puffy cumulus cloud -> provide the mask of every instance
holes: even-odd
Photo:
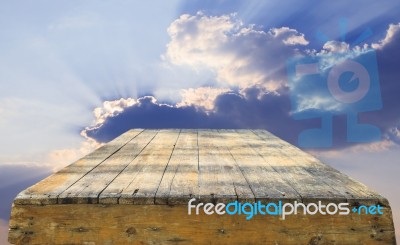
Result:
[[[126,99],[122,98],[118,100],[108,101],[104,101],[102,106],[94,109],[94,113],[95,119],[94,125],[98,125],[103,124],[106,118],[114,116],[118,114],[124,110],[124,108],[134,105],[134,104],[138,102],[134,99],[132,98],[128,98]]]
[[[267,33],[253,25],[246,26],[234,15],[207,16],[202,13],[198,13],[195,15],[182,15],[169,26],[168,30],[171,40],[168,44],[166,53],[163,57],[174,64],[191,66],[195,68],[202,67],[207,67],[215,71],[218,83],[223,85],[243,88],[256,85],[264,87],[268,90],[276,92],[286,80],[285,65],[286,60],[298,52],[296,46],[308,45],[308,41],[305,39],[304,35],[293,29],[286,27],[270,29]]]
[[[200,88],[193,88],[185,89],[181,90],[182,100],[182,101],[177,104],[177,107],[185,107],[192,106],[201,108],[205,110],[206,111],[210,111],[214,109],[214,106],[216,98],[220,95],[228,92],[232,90],[225,88],[202,87],[198,87]]]
[[[290,108],[290,102],[286,90],[279,91],[279,93],[271,92],[266,92],[256,87],[244,89],[241,93],[231,91],[224,93],[220,93],[215,99],[213,105],[213,110],[208,111],[203,107],[199,107],[193,104],[184,105],[179,103],[175,105],[160,104],[154,97],[148,96],[137,99],[137,103],[125,108],[121,113],[108,117],[102,124],[95,127],[87,127],[84,131],[86,135],[99,142],[106,142],[118,136],[124,132],[132,128],[263,128],[277,134],[283,138],[293,143],[296,143],[296,135],[307,125],[318,127],[318,122],[296,122],[292,120],[289,114]]]
[[[375,44],[377,60],[379,71],[380,88],[383,106],[381,110],[370,112],[360,116],[360,120],[367,122],[370,121],[375,122],[380,126],[383,131],[385,138],[399,144],[400,142],[398,132],[400,120],[400,114],[398,106],[400,103],[400,88],[399,84],[400,70],[397,68],[400,61],[400,51],[399,47],[400,39],[400,24],[395,25],[390,25],[384,38],[379,43],[381,44],[378,48]]]
[[[361,46],[350,47],[348,43],[336,41],[328,41],[319,52],[310,50],[306,52],[310,57],[317,57],[319,60],[319,67],[323,72],[326,71],[342,61],[349,59],[357,61],[363,60],[365,58],[370,59],[371,52],[375,51],[378,66],[380,93],[383,106],[381,109],[371,109],[371,111],[362,112],[358,114],[360,123],[370,123],[379,126],[383,132],[382,142],[378,144],[373,144],[379,149],[385,149],[390,145],[386,142],[399,143],[396,132],[397,126],[400,121],[400,114],[397,107],[400,102],[398,95],[400,92],[400,87],[397,82],[400,72],[397,67],[400,55],[400,49],[397,47],[400,40],[400,24],[390,24],[386,32],[386,36],[377,43],[371,44],[366,43]],[[316,85],[312,87],[305,85],[310,81],[310,77],[305,77],[297,82],[291,88],[298,98],[296,112],[300,112],[312,109],[316,109],[337,114],[344,114],[346,110],[354,108],[356,112],[357,104],[349,104],[343,105],[338,103],[325,89],[325,85],[319,90]],[[340,119],[339,121],[346,127],[346,121]],[[368,150],[375,150],[364,145],[362,145]]]
[[[398,42],[400,38],[400,23],[396,23],[398,24],[390,24],[385,37],[377,43],[373,43],[372,46],[372,48],[376,49],[380,49],[384,48],[387,44],[394,43],[392,42],[396,41]]]
[[[348,43],[344,42],[335,41],[333,40],[326,42],[323,46],[324,51],[325,51],[329,53],[340,53],[347,52],[350,50],[350,46]]]
[[[296,145],[297,137],[302,130],[320,127],[321,119],[317,117],[295,121],[291,116],[292,108],[290,93],[287,87],[281,85],[276,91],[269,91],[263,84],[243,84],[241,88],[232,90],[227,87],[204,87],[182,90],[182,100],[175,104],[160,104],[154,97],[148,96],[137,99],[124,99],[105,102],[102,107],[95,110],[96,119],[94,124],[82,131],[87,137],[99,142],[105,142],[117,136],[131,128],[263,128]],[[269,63],[270,57],[261,55],[264,51],[264,44],[273,41],[277,45],[275,41],[279,39],[280,47],[289,47],[283,41],[287,40],[286,32],[294,32],[290,29],[271,30],[267,32],[256,30],[253,26],[245,27],[233,16],[207,17],[200,13],[194,16],[184,15],[172,24],[169,31],[175,33],[169,46],[176,45],[177,40],[191,40],[192,45],[185,46],[186,41],[181,43],[183,50],[182,56],[168,57],[178,62],[205,62],[213,56],[220,58],[225,62],[236,62],[237,59],[222,58],[229,54],[239,57],[237,60],[244,63],[263,58],[268,59],[263,64]],[[395,45],[393,40],[377,51],[383,107],[381,110],[363,112],[358,114],[359,123],[365,123],[378,126],[383,132],[382,142],[366,144],[355,144],[347,142],[347,119],[346,114],[340,112],[341,108],[333,107],[328,97],[316,97],[312,100],[307,100],[308,104],[302,105],[306,109],[313,109],[318,113],[319,109],[323,114],[327,110],[335,110],[337,115],[333,117],[333,138],[334,148],[347,148],[353,151],[383,151],[392,147],[399,132],[394,129],[400,120],[397,106],[400,102],[398,97],[400,87],[395,83],[400,75],[396,66],[399,49]],[[339,52],[350,49],[347,44],[333,41],[326,44],[324,50],[328,52]],[[367,47],[356,47],[352,55],[356,58],[372,51]],[[201,35],[203,24],[212,26],[218,33],[211,32],[205,35]],[[207,39],[214,35],[222,35],[223,45]],[[216,67],[221,64],[216,62],[214,67],[219,69],[220,74],[225,67]],[[198,39],[204,39],[211,44],[203,44]],[[237,52],[232,51],[233,45],[238,45]],[[246,52],[242,53],[243,49],[251,50],[251,55]],[[320,50],[309,55],[321,55]],[[210,45],[215,45],[208,51],[204,49]],[[169,50],[178,52],[178,47]],[[246,66],[247,73],[252,69]],[[184,58],[186,54],[190,58]],[[248,41],[246,46],[244,40]]]
[[[137,99],[133,105],[125,108],[122,112],[109,116],[103,123],[86,127],[81,133],[99,142],[106,142],[118,136],[131,128],[177,128],[200,127],[203,125],[207,125],[207,116],[205,112],[192,106],[184,107],[179,107],[171,105],[158,103],[154,97],[150,96],[144,96],[144,97]]]
[[[280,28],[272,28],[269,32],[273,37],[281,39],[284,44],[289,45],[307,45],[310,43],[305,38],[304,34],[298,32],[297,30],[288,28],[289,27],[282,27]]]

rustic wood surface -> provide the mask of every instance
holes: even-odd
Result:
[[[282,140],[265,130],[225,130],[167,129],[153,130],[133,129],[51,176],[20,193],[14,201],[10,223],[9,241],[15,244],[395,244],[394,228],[390,206],[386,199],[366,186],[318,160],[313,156]],[[384,215],[365,215],[351,214],[347,216],[333,215],[293,215],[283,221],[278,217],[258,215],[248,222],[240,215],[198,215],[187,216],[187,202],[194,197],[201,202],[228,202],[236,200],[243,202],[263,201],[302,202],[349,202],[351,206],[380,204],[384,210]]]
[[[129,244],[217,244],[232,244],[311,245],[360,245],[395,244],[395,239],[390,209],[384,208],[384,215],[378,216],[352,214],[348,216],[334,215],[330,216],[316,215],[292,215],[283,220],[276,216],[254,216],[252,220],[248,221],[241,215],[194,215],[188,216],[186,205],[115,205],[87,204],[69,205],[61,204],[48,206],[32,205],[21,205],[13,209],[13,218],[10,225],[11,229],[9,240],[14,244],[36,244],[40,245],[69,244],[105,244],[109,245],[116,244],[124,245]]]
[[[387,200],[361,183],[320,162],[319,160],[264,130],[141,130],[135,129],[126,133],[92,153],[19,194],[15,200],[15,204],[88,204],[92,203],[115,204],[184,204],[192,197],[197,197],[204,201],[259,200],[275,198],[308,202],[318,200],[361,202],[366,204],[379,203],[387,205]]]

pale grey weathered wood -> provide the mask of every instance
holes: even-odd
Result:
[[[205,131],[199,131],[199,172],[200,176],[199,181],[200,200],[203,202],[227,202],[237,200],[238,198],[242,200],[254,200],[254,196],[246,180],[238,168],[233,158],[228,150],[224,145],[226,139],[216,130],[209,130]]]
[[[131,130],[96,151],[21,193],[15,200],[11,216],[9,241],[16,244],[140,244],[144,243],[165,244],[173,243],[192,244],[241,244],[245,243],[286,244],[395,244],[393,220],[390,207],[386,199],[357,181],[322,163],[314,157],[263,130]],[[199,215],[187,216],[187,201],[194,196],[201,202],[229,202],[233,201],[292,202],[296,200],[306,202],[349,202],[353,205],[378,203],[384,206],[382,215],[361,215],[352,212],[348,215],[294,215],[284,221],[278,216],[267,217],[256,215],[249,221],[242,215]]]
[[[108,158],[114,154],[126,144],[144,130],[142,129],[135,129],[127,132],[107,144],[102,146],[92,153],[84,157],[53,175],[25,190],[20,193],[15,200],[15,204],[55,204],[60,194]]]
[[[107,203],[136,204],[154,204],[154,197],[171,155],[175,144],[179,134],[179,130],[160,130],[158,133],[148,146],[142,151],[140,155],[131,162],[120,175],[116,177],[112,183],[102,192],[99,199],[100,203]]]
[[[236,162],[246,178],[255,196],[256,200],[280,199],[284,201],[291,201],[296,200],[301,201],[301,197],[292,186],[289,185],[260,155],[251,148],[249,144],[255,144],[255,142],[245,135],[238,133],[234,130],[220,130],[228,140],[225,141],[225,144],[228,148]]]
[[[305,152],[283,140],[264,130],[254,130],[254,133],[270,144],[274,144],[279,145],[282,149],[283,154],[293,159],[307,171],[321,179],[325,183],[337,191],[346,198],[349,203],[354,204],[361,202],[365,204],[373,205],[379,203],[386,206],[388,205],[387,199],[383,197],[363,184],[355,180],[333,168],[323,163],[310,154]]]
[[[285,201],[300,200],[306,202],[321,200],[338,201],[347,201],[353,204],[360,202],[364,204],[377,203],[388,205],[387,200],[364,185],[322,163],[318,159],[263,130],[131,130],[92,153],[57,173],[22,192],[15,200],[15,204],[54,204],[61,203],[140,204],[186,204],[191,197],[195,197],[204,202],[226,202],[236,200],[244,201],[277,199]]]
[[[329,200],[334,200],[338,202],[346,201],[346,197],[339,192],[328,185],[322,180],[320,176],[314,176],[307,171],[296,161],[287,156],[279,144],[271,143],[263,140],[255,134],[254,135],[248,134],[248,137],[254,141],[250,144],[270,165],[274,169],[281,174],[282,178],[298,192],[301,197],[303,202],[314,202],[318,200],[324,201]]]
[[[198,180],[199,176],[198,171],[199,161],[198,157],[197,130],[181,130],[179,137],[164,175],[163,176],[155,197],[155,204],[186,204],[192,197],[199,198],[199,191]]]
[[[154,137],[157,132],[151,131],[144,131],[135,137],[135,140],[129,142],[125,145],[116,153],[107,159],[101,164],[64,191],[60,196],[59,194],[58,203],[62,204],[69,203],[77,203],[81,204],[92,203],[98,203],[98,197],[103,190],[127,167],[129,163],[133,161]]]

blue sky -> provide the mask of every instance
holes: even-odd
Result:
[[[377,56],[382,104],[382,109],[360,114],[360,122],[374,124],[382,131],[382,140],[374,143],[349,143],[346,139],[346,118],[343,114],[333,118],[333,146],[327,149],[307,149],[338,169],[355,177],[386,195],[395,210],[400,210],[400,201],[395,194],[399,183],[394,174],[399,171],[400,114],[398,109],[400,88],[398,67],[400,54],[400,2],[395,0],[373,1],[297,1],[293,0],[273,1],[245,0],[143,1],[0,1],[0,144],[0,196],[8,196],[0,205],[8,207],[14,194],[31,183],[62,167],[132,127],[265,128],[296,145],[299,133],[306,129],[320,127],[319,119],[295,120],[291,117],[291,105],[286,61],[298,54],[315,56],[336,53],[352,53],[356,47],[349,45],[367,29],[372,33],[359,45],[357,57],[362,59],[372,47]],[[327,101],[306,101],[309,107],[321,108],[329,113]],[[7,209],[0,209],[0,233],[7,222]],[[400,213],[394,212],[396,225],[400,225]],[[322,33],[329,39],[323,40],[316,33]]]

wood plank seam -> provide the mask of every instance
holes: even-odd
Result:
[[[105,186],[102,191],[99,192],[97,199],[98,200],[97,203],[100,203],[100,199],[99,201],[101,195],[114,180],[130,165],[128,163],[112,180],[112,181]],[[136,159],[140,154],[152,141],[156,136],[158,134],[158,130],[156,133],[145,146],[145,147],[142,148],[139,152],[130,162],[130,163]]]
[[[291,152],[296,151],[296,153],[300,154],[309,158],[319,163],[326,169],[332,170],[335,174],[346,177],[349,181],[354,183],[364,188],[363,190],[357,190],[352,186],[347,184],[346,187],[349,190],[344,193],[347,202],[357,206],[360,203],[358,202],[353,203],[354,199],[358,199],[353,196],[349,191],[356,193],[360,193],[360,192],[364,195],[374,197],[371,199],[377,201],[369,201],[375,204],[379,204],[382,206],[390,206],[387,200],[378,194],[371,191],[368,187],[361,183],[344,174],[333,168],[327,165],[322,163],[312,155],[308,153],[303,151],[299,148],[281,139],[269,132],[267,132],[282,144],[290,148]],[[342,193],[336,186],[328,183],[325,178],[321,178],[320,176],[315,174],[311,169],[303,166],[302,169],[309,173],[313,176],[332,188],[334,190],[340,193]],[[267,140],[267,139],[254,132],[254,130],[250,130],[262,140]],[[293,156],[290,155],[286,152],[282,152],[285,156],[294,160]],[[337,177],[332,179],[337,180]],[[336,177],[338,176],[333,176]]]
[[[136,159],[139,155],[140,157],[140,153],[142,153],[142,150],[143,152],[146,148],[153,140],[157,135],[159,132],[159,130],[157,130],[156,134],[152,138],[146,145],[135,158]],[[120,204],[119,200],[120,198],[119,196],[117,199],[117,204]],[[108,188],[104,188],[102,192],[105,192],[103,191],[107,189]],[[126,169],[129,165],[129,164],[124,168]],[[113,182],[111,182],[107,187],[112,183]],[[130,162],[132,163],[134,159]],[[114,177],[114,180],[118,177],[118,175],[115,179]],[[120,175],[123,171],[119,174]],[[98,196],[101,196],[101,192],[100,195]],[[122,189],[121,192],[123,191]]]
[[[187,216],[188,200],[195,196],[199,202],[227,203],[237,200],[241,202],[292,202],[315,203],[319,200],[336,203],[351,199],[367,206],[368,200],[381,197],[366,186],[330,167],[314,157],[264,130],[219,129],[215,130],[188,129],[129,130],[116,141],[111,142],[86,158],[34,188],[17,197],[12,209],[9,233],[9,241],[14,244],[165,244],[173,243],[186,244],[379,244],[396,244],[392,213],[389,205],[383,207],[383,214],[375,216],[354,211],[345,216],[320,214],[308,215],[289,215],[284,222],[279,216],[266,217],[261,215],[253,215],[251,225],[241,215],[206,215],[202,212],[198,215]],[[71,195],[77,203],[53,203],[55,198],[65,201],[65,194]]]
[[[175,179],[175,177],[179,169],[179,165],[176,169],[170,185],[169,192],[171,192],[172,185]],[[198,147],[198,130],[196,130],[196,136],[197,148],[197,152],[199,152]],[[197,163],[198,167],[198,172],[199,170],[199,158],[196,159],[198,159]],[[193,195],[195,196],[197,195],[195,194]],[[198,186],[200,185],[198,184],[197,184]],[[192,196],[192,195],[190,196],[191,198]],[[169,202],[168,204],[170,204]]]
[[[159,184],[154,194],[154,204],[156,204],[156,196],[159,189],[161,183],[163,179],[168,166],[170,162],[172,156],[174,152],[176,145],[181,134],[182,130],[180,128],[178,135],[178,136],[175,141],[174,145],[168,160],[166,166],[165,166],[163,174],[159,182]],[[171,183],[169,187],[169,190],[171,190],[172,182],[171,180]],[[176,168],[175,173],[173,178],[174,178],[176,173],[178,169],[179,168]]]
[[[118,153],[121,149],[129,143],[139,135],[145,131],[143,128],[142,131],[138,133],[138,134],[133,137],[128,141],[121,146],[115,151],[98,164],[91,169],[78,179],[72,184],[69,186],[63,191],[57,195],[57,203],[61,202],[60,201],[59,199],[60,195],[61,195],[71,187],[86,176],[93,171],[110,158],[114,155]],[[127,133],[130,131],[126,132]]]
[[[257,155],[263,159],[264,159],[264,162],[268,164],[275,172],[279,177],[280,175],[280,180],[290,186],[292,189],[300,198],[302,201],[302,197],[298,191],[294,187],[291,183],[285,180],[285,178],[283,178],[281,173],[274,168],[274,167],[269,164],[269,161],[266,160],[262,155],[262,154],[255,150],[253,146],[248,142],[245,141],[243,137],[243,136],[238,133],[238,130],[235,130],[235,131],[238,135],[238,136],[242,138],[247,146],[252,149],[252,151],[256,153]],[[275,189],[279,192],[284,196],[285,196],[285,192],[281,191],[277,189]],[[235,160],[236,162],[236,159]]]
[[[134,166],[136,166],[139,167],[135,170],[136,172],[133,178],[130,180],[128,186],[127,184],[123,191],[122,189],[121,195],[117,198],[117,203],[120,204],[125,204],[127,203],[122,203],[121,198],[123,200],[127,197],[122,194],[127,191],[126,190],[130,188],[130,186],[136,182],[137,182],[137,178],[140,177],[139,174],[143,174],[143,171],[142,171],[145,167],[146,166],[142,164],[138,164]],[[131,199],[134,200],[137,198],[137,193],[139,193],[140,189],[136,188],[133,192],[129,198],[133,198]],[[154,204],[154,198],[153,198],[151,203]],[[161,130],[159,130],[159,133],[161,133]],[[163,131],[164,133],[169,131]],[[155,140],[152,140],[152,144],[154,141]],[[143,150],[146,150],[147,146],[146,148]],[[176,136],[177,138],[179,137],[177,136]],[[154,193],[155,195],[157,194],[155,193]],[[157,187],[159,186],[158,184]],[[159,135],[158,133],[157,135]],[[133,204],[135,204],[134,202]],[[176,140],[175,141],[176,143]],[[171,151],[172,153],[172,150]]]
[[[165,171],[156,193],[155,204],[160,205],[186,205],[188,200],[189,200],[193,197],[198,195],[198,159],[197,130],[187,129],[182,129],[178,139],[177,140],[166,170]]]
[[[203,202],[229,202],[237,200],[250,200],[254,201],[254,196],[246,181],[237,167],[235,161],[231,156],[226,145],[228,139],[220,136],[217,130],[203,130],[199,136],[200,162],[200,200]],[[233,183],[237,183],[234,186]]]
[[[326,193],[332,196],[327,198],[331,199],[332,197],[339,201],[347,201],[348,199],[348,195],[347,193],[343,193],[335,188],[334,188],[325,181],[325,179],[318,175],[316,175],[307,171],[303,164],[297,167],[298,169],[312,177],[311,179],[318,180],[318,182],[324,184],[322,185],[331,188]],[[297,162],[297,160],[293,158],[287,153],[287,149],[283,150],[284,149],[280,149],[279,154],[287,159],[288,159],[293,162]],[[291,145],[271,134],[269,135],[273,136],[273,140],[275,140],[282,144],[279,145],[289,146]],[[261,137],[259,132],[255,133],[253,129],[252,131],[258,138],[264,142],[270,142],[271,140],[272,139],[267,140],[267,138],[263,137]],[[304,195],[301,197],[303,198],[302,202],[310,201],[310,199],[314,199],[316,197],[308,197],[310,196],[304,197]],[[301,150],[297,149],[296,152]],[[264,131],[260,133],[264,134]]]
[[[235,164],[240,171],[243,177],[246,181],[246,182],[254,197],[256,197],[256,195],[248,179],[244,173],[242,168],[241,168],[237,162],[236,158],[233,155],[230,149],[228,147],[227,149],[233,159],[235,163]],[[236,191],[236,187],[234,181],[233,183],[236,195],[239,196]],[[221,133],[220,130],[217,132]]]
[[[271,168],[275,170],[281,177],[284,181],[286,179],[281,172],[276,169],[273,165],[271,165],[269,161],[264,158],[264,156],[251,145],[249,146],[260,156],[265,159],[265,162],[267,162]],[[299,196],[301,200],[301,202],[304,202],[304,198],[293,185],[291,182],[287,181],[286,182],[287,184],[292,187]],[[256,136],[260,138],[253,130],[250,130],[250,132],[251,132],[256,135]]]

